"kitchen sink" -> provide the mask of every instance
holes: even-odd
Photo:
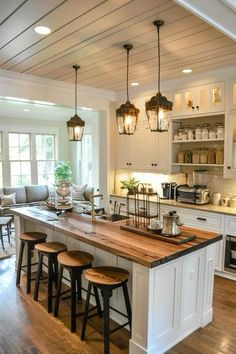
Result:
[[[128,219],[129,218],[125,215],[116,214],[108,215],[105,214],[105,215],[98,216],[95,218],[100,219],[101,219],[113,222],[124,220]]]

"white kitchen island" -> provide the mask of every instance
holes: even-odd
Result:
[[[79,216],[73,213],[67,218],[59,221],[53,212],[34,207],[14,209],[17,245],[18,249],[20,233],[26,231],[42,231],[47,233],[49,241],[56,240],[67,244],[68,249],[79,249],[87,251],[93,254],[95,259],[94,265],[109,265],[122,267],[130,271],[129,290],[132,306],[132,331],[129,348],[130,354],[154,354],[163,353],[197,329],[206,325],[211,322],[213,314],[212,307],[212,302],[214,278],[214,257],[215,243],[221,240],[221,235],[211,232],[188,228],[183,228],[184,231],[197,236],[195,240],[180,245],[176,245],[143,236],[120,229],[121,222],[115,224],[102,221],[91,222],[88,217]],[[120,290],[116,290],[111,300],[111,305],[125,313],[125,308]],[[112,311],[110,316],[118,322],[123,321],[123,317],[119,317]]]

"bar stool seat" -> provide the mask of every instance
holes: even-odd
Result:
[[[86,252],[78,250],[73,250],[71,251],[66,251],[59,254],[57,258],[60,268],[59,275],[57,292],[55,305],[54,312],[54,316],[58,318],[59,305],[61,296],[67,294],[65,293],[70,292],[71,306],[71,332],[74,332],[76,329],[76,318],[84,313],[76,313],[76,295],[78,295],[78,302],[82,304],[82,286],[81,282],[82,274],[84,270],[92,267],[92,263],[94,259],[92,255]],[[70,276],[70,289],[63,292],[61,290],[63,274],[64,269],[68,269]],[[97,291],[95,297],[97,301],[99,301]]]
[[[34,248],[38,250],[39,260],[37,273],[34,292],[34,300],[38,302],[39,287],[40,283],[46,278],[41,279],[43,261],[43,257],[46,256],[48,259],[48,273],[47,280],[48,278],[47,297],[47,307],[49,314],[52,310],[52,300],[53,296],[52,293],[53,281],[55,282],[55,286],[57,286],[58,272],[58,267],[57,256],[62,252],[67,250],[67,246],[62,243],[58,242],[50,242],[46,243],[37,244]]]
[[[30,232],[25,232],[20,235],[20,248],[18,261],[17,274],[16,281],[16,285],[20,285],[21,271],[22,269],[26,268],[27,272],[26,292],[29,293],[31,292],[31,266],[37,264],[37,263],[32,264],[31,259],[31,253],[35,246],[35,245],[40,243],[45,242],[46,238],[47,238],[47,234],[41,232],[37,232],[29,231]],[[22,266],[23,255],[25,246],[27,246],[27,264]]]
[[[88,290],[84,314],[83,318],[83,322],[81,334],[81,340],[85,340],[85,336],[87,320],[97,314],[95,314],[88,316],[91,291],[92,285],[94,289],[100,289],[103,297],[103,310],[104,324],[103,328],[104,336],[104,354],[109,354],[110,333],[114,332],[119,329],[129,324],[131,330],[132,316],[130,302],[128,292],[127,285],[129,274],[126,270],[116,267],[104,266],[100,266],[85,271],[85,277],[89,282],[88,286]],[[113,290],[118,288],[122,287],[123,291],[127,314],[127,315],[122,313],[116,309],[110,306],[110,299]],[[129,321],[111,331],[110,330],[109,322],[110,316],[109,317],[110,308],[128,319]],[[98,309],[98,315],[100,315],[99,308]]]
[[[35,246],[35,250],[36,249],[41,252],[47,254],[54,254],[58,255],[59,253],[64,251],[68,249],[67,248],[63,243],[57,242],[48,242],[46,243],[42,243]]]

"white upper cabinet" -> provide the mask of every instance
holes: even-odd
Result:
[[[225,155],[224,177],[232,178],[236,178],[236,114],[230,114],[227,116],[226,123],[226,133],[225,138],[227,142],[226,146]]]
[[[236,110],[236,79],[232,79],[234,80],[230,80],[227,84],[227,101],[228,109],[231,110]]]
[[[174,92],[173,97],[173,117],[182,116],[199,115],[210,114],[224,111],[224,83],[222,82],[212,84],[204,85],[197,87],[193,87],[179,90]]]

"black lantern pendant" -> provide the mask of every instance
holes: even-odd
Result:
[[[68,121],[67,122],[67,127],[69,139],[71,141],[81,141],[83,136],[84,129],[85,123],[77,114],[77,72],[80,67],[81,66],[75,65],[73,67],[75,70],[75,115]]]
[[[137,125],[139,109],[137,109],[134,105],[130,103],[129,98],[128,82],[129,66],[129,51],[134,47],[130,44],[125,44],[123,47],[126,49],[127,53],[127,99],[126,103],[121,105],[119,109],[116,110],[116,116],[119,134],[127,135],[131,135],[134,134]]]
[[[161,94],[160,89],[160,39],[159,30],[162,25],[164,25],[164,21],[160,20],[152,22],[157,27],[158,43],[158,92],[156,96],[154,96],[145,104],[146,108],[146,112],[149,124],[151,131],[156,132],[164,132],[168,130],[168,128],[171,116],[171,111],[174,104]]]

